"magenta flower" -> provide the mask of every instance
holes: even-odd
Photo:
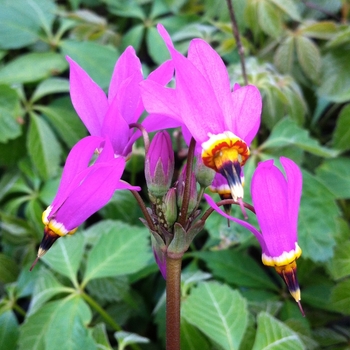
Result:
[[[161,197],[165,195],[171,184],[174,170],[174,153],[172,147],[172,143],[169,135],[165,130],[156,134],[153,138],[145,158],[145,176],[149,193],[156,197]]]
[[[46,252],[59,237],[69,234],[74,234],[78,226],[100,209],[109,201],[115,190],[129,189],[132,190],[140,190],[140,188],[132,186],[120,179],[122,175],[125,167],[125,160],[123,157],[115,158],[112,145],[108,138],[92,136],[88,136],[79,141],[72,149],[67,157],[58,191],[51,205],[43,212],[42,219],[45,226],[43,239],[38,252],[38,257],[43,256]],[[94,155],[95,151],[102,149],[95,162],[89,166],[90,161]]]
[[[251,191],[254,206],[261,233],[249,223],[230,216],[223,212],[208,195],[205,195],[209,205],[225,217],[240,224],[250,230],[257,238],[262,248],[262,260],[265,265],[274,267],[284,280],[288,287],[290,292],[300,306],[300,291],[296,275],[296,260],[301,254],[301,250],[297,242],[297,224],[302,186],[302,178],[301,171],[295,163],[287,158],[281,157],[280,160],[287,177],[273,164],[273,160],[264,161],[259,164],[252,178]]]
[[[128,156],[131,151],[132,144],[128,143],[133,131],[129,129],[129,124],[137,122],[144,109],[141,98],[139,84],[143,79],[141,64],[132,47],[128,47],[120,57],[115,66],[111,80],[107,97],[105,93],[75,61],[68,57],[67,58],[70,65],[70,92],[72,103],[77,113],[92,136],[108,137],[111,141],[115,154],[124,156]]]
[[[200,39],[191,40],[187,58],[180,54],[174,47],[168,34],[162,25],[158,25],[158,30],[169,50],[175,70],[176,88],[171,89],[148,79],[141,84],[142,97],[146,110],[150,113],[166,115],[169,124],[177,124],[183,126],[183,132],[186,140],[192,135],[196,141],[204,163],[207,166],[222,174],[227,180],[231,191],[232,197],[236,200],[243,197],[243,190],[240,177],[241,169],[250,153],[248,147],[255,136],[259,127],[262,103],[260,93],[255,86],[236,87],[232,93],[229,78],[225,65],[219,55],[204,41]]]

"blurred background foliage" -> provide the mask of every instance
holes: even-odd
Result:
[[[126,47],[132,44],[143,64],[144,77],[169,56],[155,28],[156,23],[162,23],[170,33],[177,48],[184,54],[191,39],[199,37],[209,42],[225,60],[233,83],[243,83],[240,63],[225,0],[210,0],[0,0],[0,330],[0,349],[164,349],[164,282],[152,257],[148,233],[138,219],[141,215],[131,194],[118,191],[106,207],[94,216],[73,236],[59,240],[33,271],[28,272],[43,234],[41,214],[54,198],[66,156],[72,146],[88,133],[70,103],[67,55],[77,61],[102,88],[107,89],[115,62]],[[295,304],[276,274],[261,264],[259,247],[250,233],[214,214],[207,221],[206,230],[197,237],[185,258],[183,272],[182,349],[350,349],[350,158],[350,51],[349,2],[345,0],[233,0],[245,54],[249,82],[260,89],[264,103],[261,129],[252,146],[252,156],[245,167],[246,201],[250,202],[249,183],[257,162],[284,155],[296,161],[303,169],[303,192],[299,220],[299,243],[304,253],[298,261],[298,272],[306,318],[302,318]],[[128,165],[124,179],[143,186],[143,145],[139,142]],[[179,161],[182,149],[177,149]]]

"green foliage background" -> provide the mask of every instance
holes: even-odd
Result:
[[[142,216],[129,192],[118,192],[104,209],[94,216],[73,236],[60,239],[32,272],[28,272],[42,235],[41,213],[54,197],[66,155],[74,144],[88,133],[70,103],[66,54],[77,61],[103,89],[107,89],[115,61],[128,45],[133,45],[144,65],[144,76],[169,56],[155,28],[156,23],[164,24],[179,50],[185,53],[190,40],[197,37],[207,40],[225,60],[233,82],[244,83],[225,0],[219,0],[29,0],[0,0],[0,291],[0,348],[25,350],[58,349],[164,349],[164,282],[152,257],[148,232],[137,219]],[[222,217],[214,214],[208,219],[205,232],[199,235],[184,260],[182,298],[182,349],[284,349],[350,349],[350,158],[350,50],[349,3],[345,0],[314,0],[306,2],[297,0],[233,0],[245,53],[249,83],[256,85],[262,93],[264,105],[261,129],[252,146],[252,156],[245,167],[246,189],[258,161],[285,155],[296,161],[303,168],[303,192],[299,220],[299,243],[304,253],[298,261],[298,272],[306,318],[302,318],[295,303],[274,271],[263,266],[260,260],[260,249],[250,233],[235,225],[230,228]],[[128,165],[125,179],[135,184],[143,184],[143,151],[141,143]]]

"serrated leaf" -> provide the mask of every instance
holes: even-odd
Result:
[[[293,145],[313,154],[323,157],[335,157],[339,153],[338,151],[329,149],[320,145],[317,140],[311,138],[307,130],[301,128],[295,122],[288,118],[284,118],[275,126],[267,140],[260,146],[261,151],[270,148],[291,146]]]
[[[38,273],[38,277],[35,284],[32,298],[30,302],[29,311],[27,314],[28,316],[35,313],[44,304],[49,300],[56,295],[60,293],[65,293],[74,291],[74,289],[68,288],[60,283],[54,276],[50,271],[42,267]]]
[[[79,296],[75,296],[51,302],[47,304],[26,319],[25,323],[21,326],[19,342],[19,350],[36,350],[57,349],[77,350],[86,349],[90,350],[95,349],[93,341],[88,333],[87,329],[84,325],[90,322],[92,315],[89,308]]]
[[[317,177],[313,176],[307,172],[303,170],[303,189],[300,209],[299,212],[299,224],[298,228],[299,236],[299,244],[303,252],[303,256],[309,258],[314,261],[326,261],[332,257],[335,244],[334,232],[336,232],[337,226],[336,220],[339,215],[339,209],[335,203],[335,199],[327,187],[322,184]]]
[[[350,315],[350,292],[349,294],[350,286],[350,280],[348,279],[336,285],[332,291],[331,298],[331,307],[335,310],[343,314],[345,314]]]
[[[279,37],[282,31],[282,23],[280,13],[277,9],[275,9],[268,1],[265,0],[257,2],[258,10],[258,20],[261,27],[264,32],[269,35],[275,38]]]
[[[56,77],[58,78],[50,78],[43,81],[37,86],[31,98],[31,103],[35,102],[41,98],[48,95],[52,94],[57,93],[69,92],[69,81],[66,79]]]
[[[322,69],[321,84],[317,91],[318,95],[334,102],[342,103],[350,100],[350,51],[342,47],[337,49],[334,49],[322,58]]]
[[[53,128],[57,131],[59,135],[68,147],[72,148],[78,141],[87,135],[87,131],[84,125],[73,109],[70,99],[67,97],[57,99],[49,105],[45,106],[36,106],[37,110],[43,113],[51,123]]]
[[[287,36],[281,43],[276,51],[275,55],[274,56],[274,62],[277,67],[280,71],[284,73],[293,71],[292,70],[292,68],[294,60],[294,49],[295,51],[294,44],[294,36]]]
[[[310,79],[314,81],[318,81],[320,71],[321,67],[321,57],[320,52],[318,48],[312,40],[306,37],[300,35],[295,37],[296,51],[298,60],[304,72]]]
[[[219,344],[222,348],[231,350],[238,349],[243,337],[248,321],[248,315],[246,301],[238,292],[231,289],[226,285],[222,285],[214,282],[202,282],[197,287],[192,289],[190,296],[183,302],[182,309],[182,315],[186,321],[195,326],[203,333],[215,342]]]
[[[325,160],[316,170],[316,174],[321,181],[328,189],[337,199],[345,199],[350,198],[350,179],[348,175],[350,172],[350,158],[340,157],[338,158]]]
[[[350,121],[350,104],[346,104],[342,109],[337,120],[336,128],[335,129],[333,135],[333,144],[335,148],[342,150],[349,150],[350,148],[350,127],[349,129]]]
[[[71,40],[63,40],[60,47],[64,56],[67,55],[79,64],[100,87],[105,90],[108,88],[114,67],[119,56],[118,52],[111,47],[88,41],[82,42],[78,42]]]
[[[32,163],[34,164],[41,177],[46,180],[54,176],[57,172],[60,160],[61,148],[55,136],[43,118],[38,116],[35,114],[31,114],[30,119],[30,124],[28,133],[27,146],[28,152],[31,158]]]
[[[258,325],[256,336],[253,348],[252,350],[263,350],[267,349],[272,350],[305,350],[304,346],[297,334],[284,324],[276,319],[272,316],[265,312],[259,314],[257,319]]]
[[[204,260],[214,275],[225,280],[225,282],[235,285],[246,287],[259,288],[264,288],[277,291],[278,289],[277,285],[271,281],[262,265],[258,265],[255,260],[251,258],[247,255],[233,250],[221,250],[223,251],[201,252],[195,253],[195,256]]]
[[[208,341],[202,333],[194,326],[189,323],[185,320],[181,320],[181,334],[180,338],[181,342],[181,349],[192,350],[197,350],[199,349],[204,350],[208,350],[212,349]]]
[[[350,276],[350,242],[346,241],[347,242],[342,242],[335,247],[333,259],[328,263],[328,267],[334,279],[339,279],[348,276]]]
[[[16,349],[16,345],[18,340],[19,332],[19,328],[17,319],[15,315],[12,310],[8,310],[0,315],[0,348],[3,349]]]
[[[0,5],[1,6],[0,17],[0,47],[7,49],[15,49],[29,45],[39,40],[40,28],[44,28],[48,32],[54,19],[56,6],[54,2],[49,0],[18,0],[14,1],[8,0],[9,1],[3,0]]]
[[[68,64],[60,54],[52,52],[42,52],[40,53],[30,53],[22,55],[3,66],[0,70],[0,81],[3,83],[13,84],[14,83],[26,83],[33,82],[50,77],[53,75],[57,75],[66,70],[68,66]]]
[[[47,264],[54,270],[59,273],[67,277],[71,280],[74,285],[77,285],[77,273],[83,256],[84,248],[84,237],[79,232],[72,236],[68,235],[58,239],[54,244],[50,250],[41,259]]]
[[[149,243],[149,234],[147,229],[129,225],[116,221],[114,222],[105,220],[98,225],[100,238],[94,247],[90,251],[87,262],[83,285],[90,280],[96,278],[117,276],[129,274],[139,271],[146,266],[151,257]]]

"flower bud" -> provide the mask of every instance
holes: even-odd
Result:
[[[197,157],[196,161],[195,170],[195,174],[197,182],[203,187],[205,188],[211,185],[213,180],[216,173],[214,170],[204,165],[203,162],[202,157]]]
[[[197,204],[197,195],[196,178],[193,172],[192,171],[192,175],[190,183],[190,191],[188,209],[187,213],[188,215],[193,211]],[[185,187],[186,173],[187,166],[186,164],[183,168],[178,180],[177,189],[177,203],[179,208],[183,207],[182,206],[183,199]]]
[[[145,158],[145,174],[148,190],[150,194],[156,197],[160,197],[164,196],[170,187],[174,170],[174,153],[172,149],[171,139],[168,133],[164,131],[155,134]]]
[[[176,189],[171,187],[165,196],[163,202],[163,211],[168,227],[172,227],[175,222],[177,218],[178,211],[177,208]]]

